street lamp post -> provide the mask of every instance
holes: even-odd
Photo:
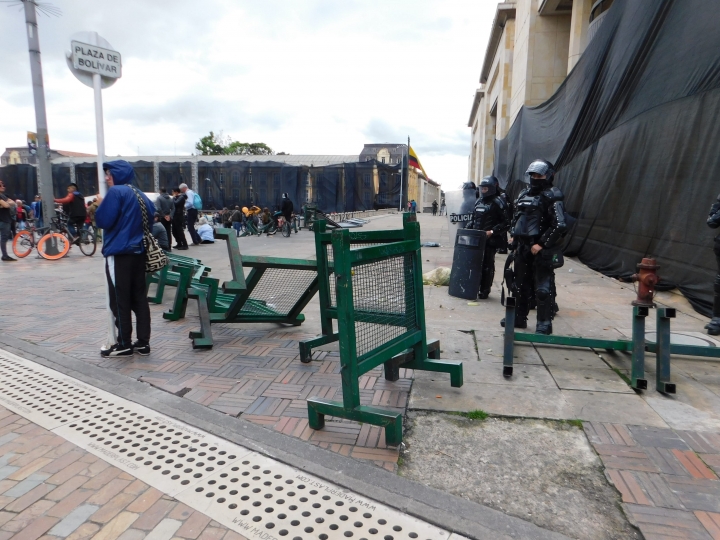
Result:
[[[39,39],[36,9],[36,4],[34,0],[22,0],[24,7],[30,62],[36,122],[37,140],[38,187],[42,200],[42,210],[45,223],[52,224],[52,219],[56,217],[54,202],[54,197],[47,121]]]

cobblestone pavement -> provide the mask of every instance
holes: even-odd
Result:
[[[153,540],[185,539],[210,540],[242,540],[246,538],[198,512],[45,429],[0,406],[0,540],[54,540],[62,538],[77,540],[93,538],[97,540],[139,540],[146,537]]]
[[[606,468],[606,475],[621,493],[625,512],[648,540],[675,539],[720,539],[720,481],[717,475],[720,470],[720,433],[684,431],[661,428],[593,422],[588,422],[583,425],[587,436]]]
[[[0,329],[13,336],[149,383],[159,388],[233,416],[237,416],[344,455],[369,461],[390,471],[397,470],[398,450],[385,444],[384,431],[377,427],[329,418],[323,431],[308,428],[306,399],[312,396],[341,399],[339,353],[330,351],[317,351],[311,364],[299,362],[299,341],[319,334],[317,296],[305,310],[308,321],[299,328],[271,324],[212,325],[215,345],[211,351],[193,350],[187,333],[199,326],[197,314],[190,305],[186,319],[175,322],[164,320],[161,313],[170,307],[176,289],[167,288],[163,305],[151,304],[153,332],[151,354],[130,359],[102,359],[99,354],[106,332],[106,320],[102,256],[86,257],[74,249],[61,261],[36,260],[34,254],[15,263],[1,266],[4,288],[3,305],[14,305],[13,310],[0,310]],[[414,373],[401,369],[400,380],[390,383],[383,378],[380,367],[364,375],[361,382],[361,402],[405,412]],[[311,232],[303,231],[290,241],[279,236],[261,240],[255,238],[241,239],[241,252],[300,257],[308,257],[313,252]],[[215,269],[212,275],[231,279],[224,242],[194,249],[185,254],[201,258]],[[374,228],[397,228],[399,220],[381,219]]]

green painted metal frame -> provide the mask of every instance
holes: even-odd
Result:
[[[427,342],[424,312],[424,295],[421,272],[422,265],[419,224],[414,214],[405,214],[402,231],[352,232],[346,229],[339,229],[327,234],[324,219],[316,222],[316,243],[323,336],[301,345],[301,353],[310,354],[313,346],[339,340],[342,390],[342,402],[312,397],[307,400],[309,424],[312,429],[323,429],[326,415],[354,420],[384,427],[387,445],[395,446],[402,442],[402,413],[360,404],[359,379],[363,374],[380,365],[384,365],[386,379],[397,380],[400,366],[410,369],[450,373],[452,387],[460,387],[463,383],[462,363],[429,358],[429,353],[439,357],[439,343],[433,342],[432,352]],[[355,310],[353,296],[353,268],[400,255],[409,255],[406,272],[413,276],[413,290],[406,290],[407,296],[413,296],[414,303],[406,302],[406,306],[416,306],[411,316],[415,319],[415,326],[403,334],[380,346],[359,356],[357,355],[355,323],[363,321],[363,313]],[[331,271],[334,275],[337,306],[333,309],[331,305],[330,284]],[[383,242],[383,245],[351,250],[351,244]],[[328,261],[326,248],[328,236],[333,249],[333,263]],[[337,320],[338,332],[332,333],[332,319]],[[387,314],[387,323],[397,322],[396,316]]]
[[[514,344],[519,342],[599,349],[610,351],[622,351],[631,353],[631,386],[636,389],[641,390],[647,389],[647,381],[644,377],[645,351],[645,320],[648,315],[648,308],[635,306],[633,312],[632,340],[611,340],[596,338],[585,338],[577,336],[547,335],[514,331],[516,299],[511,297],[506,299],[506,323],[504,335],[503,375],[510,378],[513,374]]]

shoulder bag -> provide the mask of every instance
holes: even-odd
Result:
[[[160,270],[168,264],[168,258],[166,254],[159,245],[156,240],[152,235],[150,231],[148,214],[144,199],[139,192],[134,186],[129,186],[133,191],[137,199],[141,209],[143,225],[143,243],[145,248],[146,262],[145,269],[146,273],[152,273]]]

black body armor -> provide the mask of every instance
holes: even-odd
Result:
[[[544,247],[552,247],[562,238],[567,229],[563,202],[564,197],[561,191],[556,187],[552,186],[538,193],[534,193],[532,187],[521,192],[515,204],[515,212],[512,223],[511,235],[519,240],[534,243],[538,243]]]
[[[506,209],[507,205],[503,198],[499,196],[495,196],[488,198],[480,198],[476,201],[473,213],[472,219],[465,228],[470,229],[488,231],[492,230],[495,235],[499,236],[505,234],[509,228],[509,223]]]

